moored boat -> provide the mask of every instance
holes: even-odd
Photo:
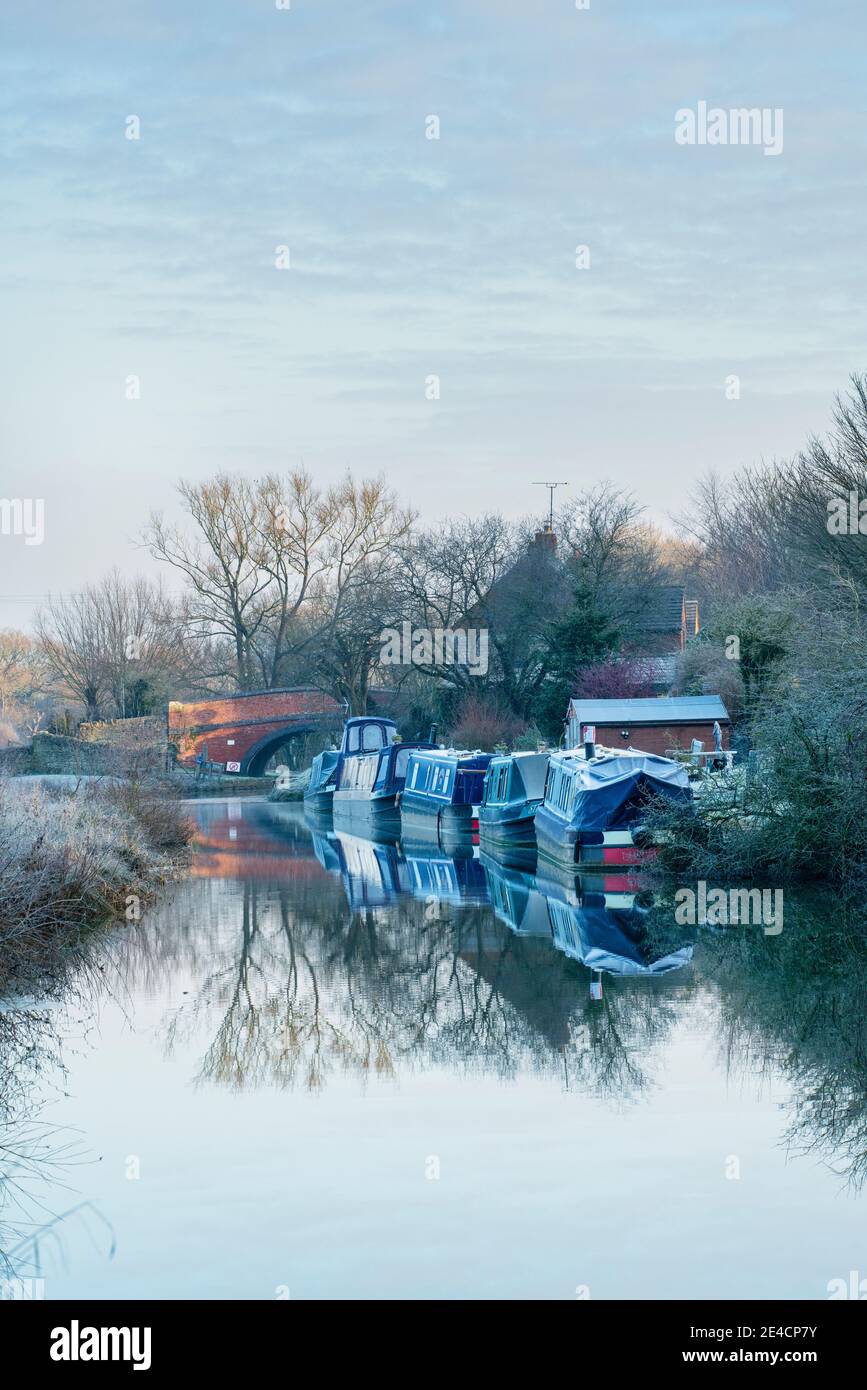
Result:
[[[330,814],[335,786],[335,776],[341,753],[336,749],[327,749],[316,756],[312,762],[309,781],[304,791],[304,804],[307,811],[319,814]]]
[[[549,758],[549,752],[517,752],[493,756],[485,775],[483,797],[479,812],[480,842],[512,849],[535,849],[535,816],[543,801]]]
[[[601,870],[642,864],[653,858],[656,851],[645,842],[644,822],[649,802],[656,797],[685,802],[693,800],[686,769],[674,760],[633,749],[611,750],[590,746],[586,749],[569,750],[551,755],[543,802],[536,814],[535,827],[538,856],[562,865]]]
[[[338,785],[333,795],[333,811],[335,823],[348,820],[381,831],[392,830],[397,837],[401,825],[398,801],[405,785],[409,760],[414,751],[433,747],[429,744],[392,742],[388,746],[368,751],[361,751],[344,757],[340,769]]]
[[[340,749],[327,749],[313,759],[309,783],[304,795],[305,807],[308,811],[319,813],[332,811],[335,792],[342,785],[344,765],[349,758],[368,753],[374,754],[389,748],[398,742],[397,726],[393,720],[378,716],[359,716],[348,719],[344,726]]]
[[[404,831],[426,834],[433,830],[446,835],[469,835],[478,830],[478,817],[483,794],[485,773],[491,760],[491,754],[450,749],[428,748],[415,751],[410,755],[404,788],[400,797],[401,820]]]

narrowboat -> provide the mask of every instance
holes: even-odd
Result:
[[[390,747],[398,741],[397,726],[393,720],[376,716],[359,716],[347,720],[344,727],[340,749],[327,749],[313,760],[310,779],[304,797],[306,810],[317,812],[332,812],[335,792],[342,782],[343,767],[348,758],[365,753],[377,753]]]
[[[535,848],[535,814],[543,802],[549,758],[549,752],[518,752],[510,754],[493,756],[485,775],[483,796],[479,814],[480,842],[499,847],[519,849]]]
[[[410,755],[404,788],[400,797],[401,822],[405,833],[438,834],[466,836],[478,830],[478,816],[484,788],[485,773],[491,761],[490,754],[449,749],[429,748],[416,750]]]
[[[346,754],[341,762],[337,787],[333,794],[333,812],[335,823],[350,823],[356,828],[363,826],[366,831],[383,836],[392,835],[396,839],[400,836],[401,822],[398,802],[406,780],[408,764],[413,751],[432,748],[432,744],[392,742],[383,747]]]
[[[336,772],[340,756],[339,749],[327,749],[316,756],[312,762],[310,776],[304,795],[305,810],[319,814],[331,814]]]
[[[644,843],[643,825],[648,802],[656,797],[691,803],[692,793],[686,769],[676,761],[634,749],[608,750],[589,744],[584,748],[556,753],[550,757],[543,802],[534,818],[538,856],[560,864],[603,871],[613,866],[639,865],[653,858],[655,851]]]

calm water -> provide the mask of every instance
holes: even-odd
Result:
[[[27,1161],[0,1212],[0,1240],[18,1275],[45,1278],[45,1296],[190,1298],[529,1297],[571,1299],[586,1285],[592,1297],[826,1297],[828,1280],[867,1272],[867,1220],[862,1192],[867,1064],[864,999],[867,932],[789,900],[782,936],[736,927],[724,932],[670,930],[612,879],[608,895],[479,860],[310,831],[297,808],[217,800],[192,807],[201,829],[191,875],[146,920],[105,937],[52,998],[0,1013],[1,1095]]]

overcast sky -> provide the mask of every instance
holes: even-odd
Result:
[[[0,534],[0,625],[27,623],[37,594],[78,588],[116,563],[128,573],[154,565],[133,543],[152,508],[174,509],[173,481],[228,469],[253,475],[302,462],[321,480],[381,470],[427,518],[498,507],[515,517],[545,503],[534,479],[568,479],[573,492],[605,476],[634,489],[659,521],[682,505],[697,474],[789,452],[828,424],[833,394],[867,364],[865,294],[866,22],[864,0],[589,0],[450,0],[293,0],[285,11],[272,0],[3,0],[0,33],[2,369],[2,497],[45,498],[45,543]],[[777,157],[754,145],[677,145],[675,111],[708,106],[783,109],[785,144]],[[290,269],[275,268],[276,247],[289,246]],[[740,377],[740,399],[726,399],[726,377]],[[590,268],[576,268],[576,246],[589,246]],[[439,376],[440,399],[426,399],[426,379]],[[140,119],[140,140],[125,138],[130,115]],[[140,378],[141,399],[124,396],[131,375]],[[425,138],[435,115],[440,139]]]

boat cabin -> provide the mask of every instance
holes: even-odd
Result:
[[[549,758],[549,752],[520,752],[494,756],[485,775],[483,799],[479,814],[480,833],[486,838],[512,845],[524,844],[531,846],[535,843],[534,818],[544,796]]]
[[[491,754],[457,750],[428,749],[415,751],[410,755],[404,791],[401,796],[401,817],[411,817],[476,821],[483,794],[485,773],[491,761]]]

